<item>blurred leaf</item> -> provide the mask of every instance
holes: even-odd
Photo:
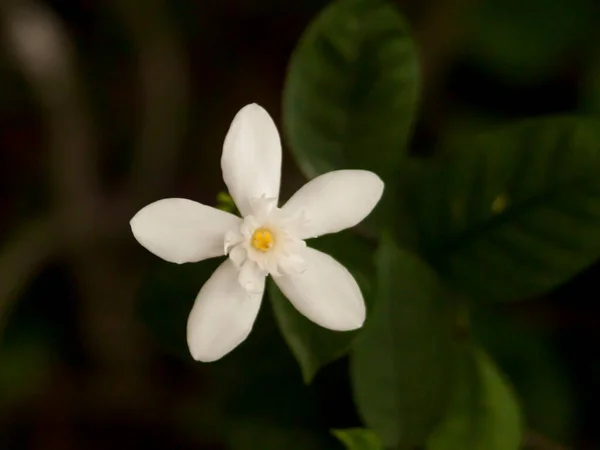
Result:
[[[455,450],[474,449],[497,450],[519,450],[523,432],[523,425],[518,403],[512,390],[489,357],[480,350],[464,345],[460,350],[455,365],[451,400],[445,418],[428,441],[427,450]]]
[[[375,433],[368,429],[354,428],[355,429],[333,430],[332,432],[345,446],[347,450],[385,450],[379,438]]]
[[[464,43],[467,53],[495,73],[512,81],[521,82],[530,82],[544,77],[553,76],[552,72],[557,71],[562,63],[568,60],[572,52],[586,44],[596,30],[598,6],[596,0],[489,0],[482,2],[474,9],[470,28]]]
[[[416,256],[399,248],[391,238],[384,236],[376,258],[378,274],[378,292],[374,311],[356,342],[351,357],[351,372],[355,398],[358,409],[367,426],[378,434],[386,447],[410,447],[422,444],[441,418],[445,408],[448,391],[447,374],[451,367],[451,322],[448,312],[448,300],[436,275],[430,267]]]
[[[47,370],[51,367],[55,349],[48,345],[48,341],[36,336],[21,336],[5,341],[0,347],[0,407],[5,408],[22,404],[27,400],[36,397],[42,388],[47,376]]]
[[[269,284],[269,292],[277,322],[285,339],[300,365],[305,383],[309,383],[320,368],[345,354],[357,332],[338,332],[325,329],[315,324],[300,314],[280,291],[272,280]],[[353,275],[359,284],[369,309],[369,302],[371,291],[370,278],[374,271],[372,260],[373,247],[358,236],[346,232],[325,236],[313,241],[308,241],[310,246],[329,254],[345,266]]]
[[[596,115],[600,114],[600,52],[599,54],[594,55],[583,77],[580,93],[580,110],[586,113],[596,114]]]
[[[529,427],[546,436],[557,441],[568,442],[572,440],[574,428],[574,412],[576,408],[573,397],[574,393],[563,361],[559,359],[551,343],[551,336],[527,326],[494,311],[494,313],[478,314],[472,318],[472,333],[496,362],[512,383],[522,403],[523,411]]]
[[[418,90],[418,65],[416,52],[405,19],[392,3],[386,0],[337,0],[325,9],[307,29],[291,59],[283,100],[284,126],[293,153],[301,169],[310,178],[328,171],[344,168],[357,168],[373,170],[385,179],[392,175],[405,155],[405,148],[413,121]]]
[[[478,299],[497,301],[522,299],[545,292],[569,279],[600,257],[600,128],[598,120],[570,117],[558,117],[529,120],[470,137],[450,146],[448,154],[434,162],[408,193],[420,235],[423,254],[452,285]]]
[[[187,319],[199,290],[222,261],[218,258],[213,258],[202,262],[178,265],[160,260],[156,260],[145,279],[140,291],[140,296],[138,308],[140,316],[156,338],[165,349],[187,360],[192,360],[188,350],[186,335]]]
[[[228,192],[219,192],[217,195],[217,204],[216,208],[236,215],[240,216],[240,214],[235,203],[232,198]]]

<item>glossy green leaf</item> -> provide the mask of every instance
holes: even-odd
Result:
[[[373,170],[385,179],[395,171],[405,154],[406,141],[412,127],[418,90],[418,61],[407,23],[391,1],[383,0],[337,0],[327,7],[307,29],[292,57],[284,92],[283,108],[284,128],[288,142],[299,166],[308,177],[341,168],[357,168]]]
[[[512,390],[489,357],[481,351],[462,343],[463,347],[459,349],[459,356],[455,362],[452,383],[452,397],[444,420],[428,440],[427,450],[454,450],[475,449],[498,450],[519,450],[523,432],[523,423],[518,403]]]
[[[475,299],[497,301],[522,299],[543,293],[566,281],[600,257],[600,123],[592,118],[555,117],[529,120],[458,140],[448,146],[443,157],[433,163],[420,179],[407,192],[420,236],[422,254],[439,270],[443,278]]]
[[[355,402],[365,424],[379,435],[386,447],[399,448],[412,448],[423,443],[441,418],[445,409],[448,390],[447,376],[452,364],[451,326],[446,295],[434,271],[417,256],[399,248],[389,236],[383,236],[376,260],[378,275],[378,290],[374,310],[368,319],[364,330],[355,343],[351,359],[351,373]]]
[[[344,444],[347,450],[384,450],[383,444],[377,435],[371,430],[359,428],[352,428],[354,429],[333,430],[333,434]]]
[[[338,332],[325,329],[313,323],[300,314],[282,294],[272,280],[269,284],[269,292],[276,319],[282,334],[300,365],[304,381],[308,384],[320,368],[345,354],[357,332]],[[374,247],[363,239],[349,232],[345,232],[327,236],[308,242],[308,245],[331,255],[350,270],[361,288],[369,310],[369,301],[372,297],[371,277],[373,272],[372,256]]]

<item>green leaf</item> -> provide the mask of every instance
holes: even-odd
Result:
[[[523,423],[518,403],[512,390],[489,357],[481,351],[461,343],[460,356],[456,361],[452,387],[452,398],[444,420],[428,441],[427,450],[454,450],[475,449],[498,450],[519,450],[523,432]]]
[[[420,237],[422,253],[454,287],[476,299],[498,301],[522,299],[543,293],[566,281],[600,257],[600,123],[594,119],[571,117],[555,117],[529,120],[455,141],[445,149],[446,153],[429,167],[407,193]]]
[[[283,336],[300,365],[305,383],[309,383],[321,367],[344,355],[358,332],[338,332],[325,329],[315,324],[299,313],[283,295],[274,283],[270,280],[269,287],[269,293],[277,322]],[[372,297],[370,279],[374,270],[372,266],[372,259],[373,247],[363,239],[348,232],[325,236],[314,241],[309,241],[310,246],[324,252],[328,253],[341,263],[353,274],[359,285],[369,308],[369,301]]]
[[[359,428],[353,428],[355,429],[333,430],[332,432],[345,446],[347,450],[384,450],[383,444],[377,435],[373,432],[371,430]]]
[[[411,447],[421,445],[442,417],[448,392],[447,374],[452,364],[451,323],[447,297],[434,271],[417,256],[399,248],[390,237],[384,235],[376,258],[378,274],[378,291],[374,311],[370,316],[364,330],[355,343],[351,359],[351,376],[356,404],[365,424],[379,435],[386,447]]]
[[[325,9],[307,29],[292,57],[284,92],[283,107],[284,129],[298,164],[307,177],[311,177],[333,170],[344,168],[357,168],[373,170],[385,179],[392,175],[405,155],[405,147],[413,122],[418,91],[418,64],[416,52],[405,19],[392,3],[386,0],[337,0]]]
[[[574,414],[577,409],[574,397],[573,387],[568,375],[566,364],[558,355],[553,341],[554,336],[549,332],[533,327],[528,323],[522,323],[496,310],[486,314],[480,313],[473,316],[471,322],[472,334],[496,362],[502,371],[512,383],[521,403],[524,415],[530,428],[554,441],[569,442],[574,438],[575,425]]]

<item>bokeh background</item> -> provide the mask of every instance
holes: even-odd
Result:
[[[137,210],[155,199],[179,195],[213,205],[223,188],[219,165],[222,142],[233,115],[246,103],[260,102],[280,124],[281,98],[288,60],[303,29],[328,1],[238,0],[207,1],[193,0],[0,0],[0,448],[10,450],[132,449],[220,449],[247,450],[341,448],[327,430],[359,425],[350,394],[344,358],[323,370],[310,387],[303,386],[300,371],[277,330],[268,302],[263,306],[255,332],[236,352],[209,366],[193,362],[185,346],[185,320],[194,297],[215,264],[171,266],[158,260],[134,242],[127,221]],[[563,113],[600,114],[600,4],[595,0],[405,0],[396,2],[409,18],[420,55],[422,86],[419,117],[412,145],[415,155],[429,155],[440,138],[484,124],[537,115]],[[598,306],[600,264],[545,297],[500,306],[477,333],[518,390],[532,426],[525,443],[532,449],[600,448],[597,413],[600,396],[600,323]],[[284,154],[283,199],[305,181],[289,153]]]

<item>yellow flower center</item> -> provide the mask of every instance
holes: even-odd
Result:
[[[274,243],[274,239],[272,233],[268,229],[262,228],[258,228],[254,233],[252,237],[252,246],[256,249],[262,252],[267,252],[273,247]]]

